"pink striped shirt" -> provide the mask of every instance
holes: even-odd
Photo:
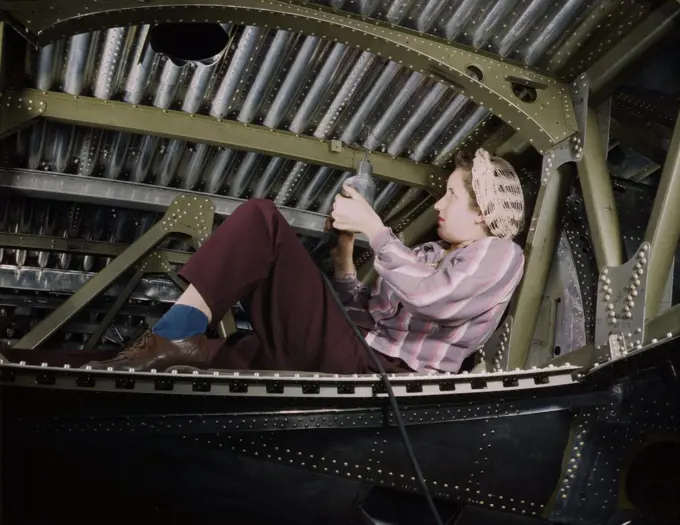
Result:
[[[473,353],[486,342],[497,327],[508,304],[523,275],[524,257],[522,249],[511,240],[488,237],[474,242],[460,249],[448,251],[444,242],[429,242],[410,250],[386,227],[370,244],[375,256],[374,267],[379,276],[371,291],[353,276],[335,280],[335,286],[346,308],[357,325],[369,330],[366,340],[373,349],[392,357],[399,357],[411,368],[419,373],[458,372],[464,359]]]

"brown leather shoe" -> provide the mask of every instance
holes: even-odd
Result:
[[[180,365],[206,368],[209,364],[210,353],[206,345],[207,337],[203,334],[177,340],[170,340],[157,335],[148,330],[137,339],[134,343],[112,359],[104,361],[93,361],[85,364],[81,368],[89,366],[93,369],[106,369],[110,367],[114,370],[122,370],[147,371],[154,369],[164,372],[168,367]]]

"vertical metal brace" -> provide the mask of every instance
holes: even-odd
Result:
[[[605,267],[600,271],[597,299],[595,334],[595,366],[621,358],[629,353],[641,350],[646,340],[645,323],[648,318],[652,318],[658,313],[671,270],[680,235],[680,208],[677,203],[680,199],[680,116],[676,124],[644,240],[634,257],[625,264]]]
[[[92,278],[79,290],[36,326],[12,347],[19,349],[35,349],[58,330],[95,298],[107,289],[123,274],[151,252],[170,234],[179,233],[190,235],[197,250],[211,233],[214,214],[214,207],[211,201],[204,197],[180,195],[171,203],[162,219],[118,256],[105,268]]]
[[[23,60],[22,53],[25,49],[25,42],[7,23],[0,20],[0,140],[22,128],[44,112],[45,104],[26,100],[22,97],[15,95],[8,91],[11,87],[10,84],[16,84],[21,82],[23,78]]]
[[[597,265],[599,271],[606,266],[618,266],[622,264],[624,259],[624,252],[618,216],[610,177],[606,162],[607,151],[603,143],[597,115],[594,110],[589,109],[586,126],[587,140],[584,144],[583,155],[578,164],[579,180],[583,195],[587,218]]]
[[[649,270],[650,276],[645,300],[646,304],[646,318],[650,318],[656,315],[659,311],[664,290],[680,238],[680,161],[680,113],[677,118],[652,209],[644,239],[649,244],[652,255],[649,264]]]
[[[603,268],[599,276],[596,311],[595,334],[595,366],[620,358],[637,349],[641,349],[644,339],[644,329],[648,272],[648,263],[652,254],[649,243],[644,242],[633,257],[623,265]]]
[[[562,168],[565,164],[576,162],[582,157],[585,135],[588,104],[588,75],[582,74],[572,83],[571,89],[576,121],[578,128],[576,134],[562,141],[544,154],[541,170],[541,182],[525,246],[526,260],[524,276],[510,307],[509,317],[511,325],[508,332],[505,324],[497,329],[484,348],[485,357],[490,363],[498,362],[502,369],[519,369],[525,366],[529,352],[543,295],[547,281],[553,256],[556,250],[558,239],[560,209],[565,200],[571,180],[570,173]],[[501,347],[495,343],[507,336],[507,349],[504,354]]]

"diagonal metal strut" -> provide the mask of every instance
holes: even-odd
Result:
[[[43,343],[95,298],[109,287],[122,275],[144,257],[148,255],[162,240],[172,233],[180,233],[191,236],[194,243],[197,248],[206,240],[211,231],[214,214],[214,208],[209,199],[182,195],[172,202],[163,218],[101,271],[97,274],[58,308],[36,326],[15,344],[13,348],[33,350]]]

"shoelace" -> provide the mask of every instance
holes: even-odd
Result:
[[[149,330],[147,330],[129,347],[122,351],[119,355],[121,357],[130,358],[134,357],[138,354],[145,350],[152,336],[152,332]]]

